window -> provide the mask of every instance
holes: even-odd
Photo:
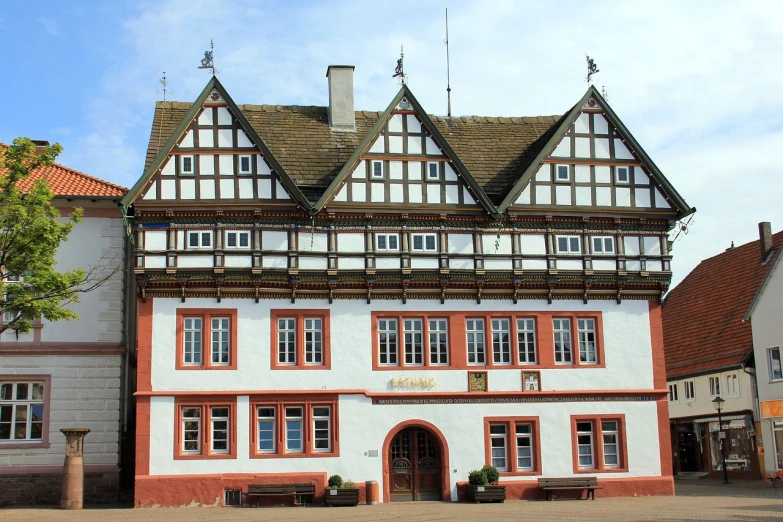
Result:
[[[251,399],[251,413],[255,415],[255,429],[251,435],[251,457],[255,458],[276,457],[304,457],[338,456],[336,425],[337,419],[337,400],[336,396],[320,397],[318,401],[302,400],[296,398],[276,400],[269,402],[264,396]]]
[[[187,249],[213,249],[212,240],[212,231],[190,231],[186,233],[188,237]]]
[[[485,364],[485,344],[484,323],[484,319],[466,319],[467,348],[467,356],[468,364],[474,364],[481,365]]]
[[[272,346],[277,348],[272,350],[270,368],[279,370],[292,369],[329,369],[331,363],[330,350],[329,311],[321,309],[308,310],[304,309],[297,310],[271,310],[272,340]]]
[[[628,470],[627,456],[625,437],[625,415],[608,415],[586,416],[571,416],[572,430],[572,441],[573,469],[574,473],[590,472],[623,472]]]
[[[373,161],[372,164],[371,177],[377,179],[381,179],[384,177],[383,170],[383,161]]]
[[[435,252],[437,248],[436,234],[412,234],[412,249],[414,252],[419,251],[431,252]]]
[[[0,378],[0,443],[5,447],[13,447],[25,442],[37,445],[48,445],[48,418],[49,378],[40,376],[26,376],[22,375],[14,376],[5,375]]]
[[[781,356],[780,347],[767,348],[767,357],[769,369],[769,375],[770,381],[780,380],[783,379],[783,368],[781,364]]]
[[[181,174],[194,174],[193,165],[193,156],[181,156]]]
[[[556,181],[570,181],[570,171],[569,166],[565,165],[556,165],[556,172],[555,177]]]
[[[614,238],[607,236],[602,236],[598,237],[592,237],[592,254],[615,254],[614,243]]]
[[[317,406],[313,408],[313,450],[316,452],[331,452],[331,415],[329,406]]]
[[[581,253],[581,244],[579,236],[555,236],[556,241],[557,253],[562,254],[577,254]]]
[[[571,328],[570,319],[553,319],[553,325],[555,352],[555,362],[561,364],[572,364],[571,345]]]
[[[616,183],[621,183],[626,184],[630,182],[629,175],[629,171],[628,167],[615,167],[616,175]]]
[[[398,234],[376,234],[376,251],[398,251],[399,249]]]
[[[439,163],[428,163],[427,168],[427,180],[439,180]]]
[[[669,398],[669,402],[675,403],[679,402],[678,389],[678,383],[668,384],[669,393],[668,398]]]
[[[580,363],[593,364],[597,363],[596,334],[595,321],[591,319],[578,318],[577,320],[579,344],[579,351]]]
[[[685,393],[685,397],[686,401],[691,401],[695,400],[695,395],[694,380],[687,380],[683,382]]]
[[[725,397],[739,397],[740,393],[739,384],[738,373],[734,372],[726,375],[726,384]]]
[[[182,308],[177,310],[177,326],[176,339],[178,350],[176,365],[176,369],[181,370],[216,369],[236,369],[237,365],[236,357],[237,351],[237,313],[236,309],[194,309]]]
[[[248,174],[252,172],[251,160],[251,156],[239,156],[239,174]]]
[[[225,241],[225,247],[228,249],[250,249],[250,232],[238,231],[230,231],[226,232]]]
[[[535,336],[535,321],[532,319],[517,319],[518,360],[520,364],[536,364]]]
[[[720,376],[709,377],[709,383],[708,381],[710,396],[715,397],[721,395],[720,384]]]
[[[444,319],[429,319],[429,339],[430,361],[430,365],[448,365],[448,342],[447,321]]]
[[[285,451],[288,453],[302,453],[304,447],[303,442],[303,415],[301,407],[285,407]]]
[[[511,364],[510,326],[510,321],[507,319],[492,319],[492,326],[493,361],[496,364]]]
[[[397,365],[397,321],[394,319],[378,319],[379,358],[379,364],[384,365]]]
[[[496,467],[503,476],[540,474],[540,455],[538,423],[538,417],[486,417],[485,422],[486,463]]]
[[[405,355],[405,365],[417,365],[424,366],[423,343],[423,323],[421,319],[405,319],[403,322],[403,331]]]
[[[175,459],[224,458],[236,458],[236,440],[235,429],[236,421],[234,404],[217,402],[190,398],[177,404],[177,427],[175,445]]]

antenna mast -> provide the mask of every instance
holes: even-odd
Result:
[[[164,71],[162,76],[159,80],[163,87],[161,90],[156,90],[156,93],[161,93],[162,91],[163,97],[163,101],[165,102],[166,101],[167,89],[167,83],[166,72]]]
[[[446,8],[446,38],[444,42],[446,46],[447,62],[447,116],[451,118],[451,103],[450,96],[451,92],[450,83],[450,70],[449,47],[448,24],[448,8]]]

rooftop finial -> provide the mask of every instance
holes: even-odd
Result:
[[[585,54],[587,63],[587,70],[588,70],[586,78],[586,83],[591,83],[592,76],[600,72],[597,67],[597,65],[592,58]]]
[[[398,78],[401,86],[406,84],[407,75],[404,74],[403,63],[404,54],[403,53],[403,46],[401,45],[400,57],[397,62],[397,65],[395,69],[395,74],[391,77]]]
[[[197,68],[202,69],[211,69],[213,76],[216,75],[216,69],[214,63],[214,43],[212,39],[210,41],[210,50],[204,52],[204,57],[201,61],[201,65]]]

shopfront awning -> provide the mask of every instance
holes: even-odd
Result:
[[[741,420],[745,420],[747,415],[722,415],[721,418],[722,421]],[[716,416],[712,417],[698,419],[694,419],[692,423],[701,423],[718,422],[719,418]]]

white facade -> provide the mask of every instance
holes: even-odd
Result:
[[[752,389],[753,385],[753,376],[739,368],[732,370],[700,375],[685,379],[671,380],[666,383],[670,390],[669,401],[669,418],[674,419],[687,417],[712,416],[717,414],[712,401],[718,395],[724,399],[723,413],[746,411],[753,411],[755,402]],[[716,379],[719,383],[718,394],[714,393],[714,383]],[[694,393],[690,394],[691,388]]]

